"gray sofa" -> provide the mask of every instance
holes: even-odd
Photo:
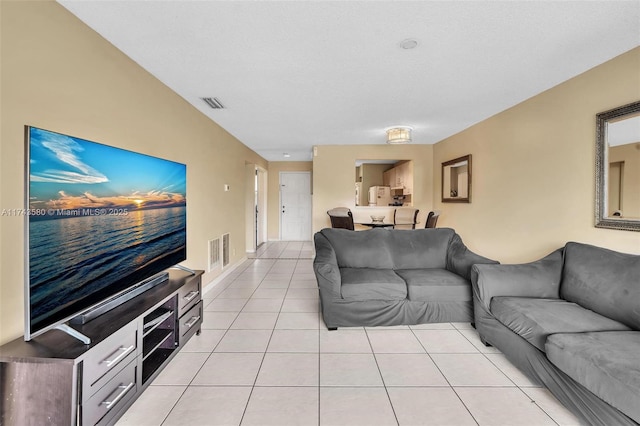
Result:
[[[509,360],[536,382],[547,387],[564,405],[588,424],[608,426],[615,425],[636,425],[640,418],[640,256],[621,253],[581,243],[567,243],[566,246],[535,262],[518,265],[473,265],[472,273],[476,327],[483,341],[501,350]]]
[[[357,232],[348,230],[327,228],[316,233],[314,237],[316,254],[314,262],[314,269],[319,288],[324,321],[329,329],[345,326],[374,326],[407,325],[440,322],[471,322],[473,318],[472,297],[470,278],[471,266],[476,263],[498,263],[475,254],[468,249],[454,230],[445,228],[408,230],[378,229]]]

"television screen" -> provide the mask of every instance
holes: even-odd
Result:
[[[25,336],[27,340],[123,292],[140,282],[186,259],[186,165],[105,145],[62,134],[27,126],[27,237],[27,281],[26,288],[27,324]]]

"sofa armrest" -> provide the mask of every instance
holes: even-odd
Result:
[[[472,266],[471,280],[475,299],[489,312],[492,298],[500,296],[550,298],[559,298],[559,290],[562,273],[563,261],[563,249],[561,248],[541,259],[530,263],[510,265],[483,265],[477,264]]]
[[[449,244],[447,252],[447,269],[468,280],[471,280],[471,269],[474,264],[498,264],[498,262],[479,255],[473,252],[466,247],[458,234],[455,234]]]
[[[318,285],[321,292],[333,298],[341,298],[341,277],[340,270],[338,265],[335,251],[329,241],[325,236],[318,232],[314,236],[315,249],[316,253],[313,265]]]

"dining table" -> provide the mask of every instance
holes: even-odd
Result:
[[[373,228],[393,227],[394,225],[393,223],[381,222],[370,222],[360,223],[359,221],[358,225],[361,225]]]

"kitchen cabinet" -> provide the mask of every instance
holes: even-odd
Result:
[[[413,161],[408,161],[396,167],[398,170],[396,174],[400,176],[399,182],[399,186],[403,186],[403,195],[408,195],[412,194],[413,190]]]
[[[413,188],[413,161],[406,161],[383,173],[383,177],[384,185],[389,186],[393,189],[402,189],[404,195],[408,195],[412,194]]]
[[[395,168],[391,168],[383,173],[383,185],[386,186],[392,187],[396,186],[396,170]]]

